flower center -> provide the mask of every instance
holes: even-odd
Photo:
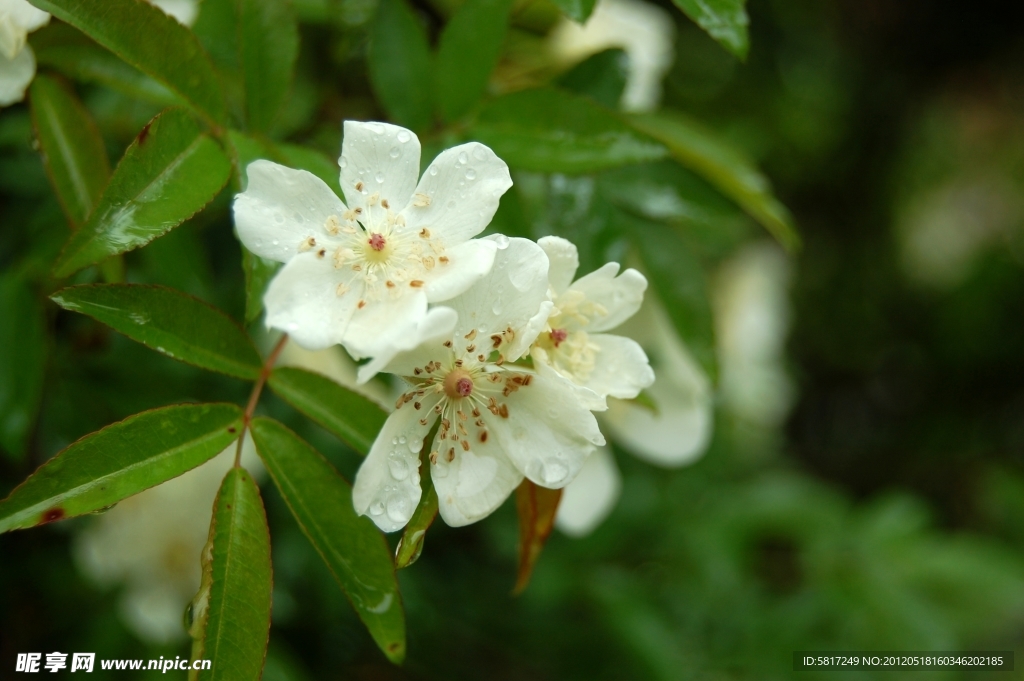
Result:
[[[451,399],[456,399],[468,397],[472,394],[474,383],[468,372],[464,369],[459,368],[450,372],[445,378],[443,382],[443,388],[446,395]]]
[[[375,251],[379,252],[383,250],[386,244],[386,241],[383,235],[379,233],[373,233],[370,237],[368,241],[369,246]]]
[[[568,333],[566,329],[553,329],[549,334],[550,338],[553,343],[555,348],[558,348],[560,344],[566,340],[568,336]]]

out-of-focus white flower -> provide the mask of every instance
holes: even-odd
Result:
[[[278,366],[292,366],[319,373],[333,380],[339,384],[371,400],[386,410],[391,411],[394,407],[394,398],[387,387],[375,382],[357,382],[357,367],[355,362],[338,346],[315,351],[307,350],[294,343],[287,343],[279,355],[276,364]]]
[[[413,386],[401,397],[356,476],[352,499],[358,513],[369,516],[383,531],[394,531],[406,525],[420,498],[419,452],[433,424],[440,420],[439,430],[430,448],[430,474],[439,498],[440,515],[452,527],[476,522],[494,511],[526,477],[542,487],[562,488],[576,476],[588,455],[605,442],[592,411],[605,408],[602,397],[573,383],[541,362],[533,369],[511,363],[523,356],[546,324],[553,305],[548,299],[548,260],[543,250],[530,240],[493,237],[500,248],[492,271],[478,284],[448,303],[458,320],[455,329],[424,338],[416,349],[396,356],[383,370],[402,377]]]
[[[50,14],[36,8],[25,0],[0,0],[0,106],[7,106],[22,100],[27,89],[35,74],[36,66],[34,54],[26,42],[28,33],[38,29],[47,24],[50,18]]]
[[[712,395],[709,380],[681,341],[655,297],[647,296],[637,314],[624,330],[644,348],[654,370],[655,380],[645,391],[643,401],[608,400],[608,411],[600,416],[602,426],[615,442],[641,459],[660,466],[675,467],[691,463],[705,451],[710,440],[713,423]],[[603,457],[591,456],[580,475],[565,491],[556,518],[556,527],[572,536],[583,536],[596,528],[613,509],[620,490],[619,473],[609,452],[605,452]]]
[[[573,282],[579,263],[577,247],[563,238],[548,236],[537,241],[547,255],[550,263],[548,274],[549,289],[554,305],[547,329],[539,335],[529,352],[535,363],[545,363],[563,376],[603,397],[634,398],[654,381],[654,374],[640,345],[631,339],[602,332],[614,329],[634,315],[640,308],[647,285],[646,278],[632,267],[619,274],[619,263],[608,263],[599,269]]]
[[[159,8],[185,26],[191,27],[195,21],[199,11],[199,0],[148,0],[154,5]]]
[[[419,181],[420,143],[414,133],[395,125],[346,121],[340,166],[347,207],[317,176],[262,160],[249,164],[247,190],[235,198],[234,214],[240,240],[256,255],[286,263],[271,283],[265,297],[268,326],[283,330],[307,349],[321,349],[340,343],[355,357],[387,358],[415,346],[415,339],[436,330],[438,322],[452,317],[442,308],[427,309],[427,304],[448,300],[464,291],[490,271],[496,247],[492,240],[471,239],[490,223],[501,196],[512,184],[507,166],[485,145],[470,142],[441,152]]]
[[[119,610],[127,625],[142,639],[156,644],[186,638],[182,615],[199,587],[201,574],[200,555],[208,537],[214,499],[225,474],[233,466],[236,447],[234,443],[214,459],[176,478],[124,500],[94,520],[77,537],[74,546],[75,561],[83,572],[102,585],[123,584]],[[242,463],[258,480],[265,472],[248,435],[244,444]]]
[[[720,366],[720,394],[725,407],[744,419],[763,426],[776,426],[787,415],[795,396],[794,388],[784,366],[785,342],[789,324],[790,308],[788,298],[790,266],[785,254],[774,244],[766,242],[746,247],[724,265],[718,275],[714,295],[716,328]]]
[[[551,33],[551,47],[557,59],[566,62],[580,61],[590,55],[611,48],[622,48],[629,58],[629,72],[621,106],[630,111],[646,111],[656,108],[661,96],[661,81],[673,61],[673,24],[671,16],[664,10],[649,3],[636,0],[599,0],[593,12],[583,26],[564,18]]]

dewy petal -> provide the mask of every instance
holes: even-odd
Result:
[[[527,239],[499,237],[495,239],[498,249],[491,271],[465,292],[446,303],[458,313],[459,319],[455,334],[458,339],[475,329],[482,339],[510,328],[514,330],[515,336],[501,351],[509,361],[514,360],[523,354],[543,328],[541,321],[546,321],[552,304],[548,301],[547,256],[537,244]]]
[[[385,297],[383,300],[367,301],[364,307],[356,310],[343,336],[342,343],[354,358],[375,357],[388,352],[394,353],[414,348],[418,342],[417,329],[423,322],[427,314],[426,294],[421,290],[412,290],[396,298]]]
[[[549,257],[549,281],[551,289],[556,296],[569,288],[579,266],[578,250],[573,243],[563,238],[554,236],[541,237],[537,242]]]
[[[624,399],[633,399],[644,389],[653,384],[655,375],[642,348],[637,342],[625,337],[607,334],[591,334],[588,340],[599,348],[594,368],[582,385],[598,394]]]
[[[422,425],[419,420],[433,408],[433,403],[425,404],[423,409],[417,411],[411,403],[407,403],[389,416],[357,473],[352,493],[353,505],[358,514],[367,516],[383,531],[392,532],[404,527],[412,515],[421,497],[419,462],[419,452],[432,424]]]
[[[616,277],[619,269],[618,263],[608,263],[597,270],[582,277],[571,285],[569,289],[582,292],[588,301],[601,305],[608,314],[592,318],[590,324],[584,328],[589,334],[613,329],[632,316],[639,310],[647,284],[646,278],[636,270],[631,268],[626,270]]]
[[[264,297],[267,314],[266,323],[268,327],[276,328],[288,333],[295,342],[310,350],[322,349],[339,343],[355,311],[363,286],[363,281],[348,269],[336,270],[329,257],[319,258],[313,250],[295,256],[282,268],[271,282]],[[336,289],[342,283],[350,289],[344,296],[337,296]]]
[[[497,249],[497,243],[489,239],[472,239],[444,251],[450,261],[445,265],[423,273],[424,288],[428,301],[432,303],[445,301],[461,294],[489,273],[493,265]]]
[[[10,105],[22,101],[26,90],[34,77],[36,69],[36,62],[31,48],[27,45],[11,60],[0,54],[0,107]]]
[[[549,488],[561,488],[568,484],[579,472],[586,458],[597,446],[606,444],[595,418],[588,408],[575,398],[580,388],[553,372],[535,374],[529,386],[512,393],[506,400],[508,418],[488,419],[488,426],[508,457],[519,471],[536,484]]]
[[[48,23],[50,19],[50,14],[33,6],[26,0],[0,0],[0,14],[6,14],[9,19],[27,32],[35,31]]]
[[[448,462],[442,452],[437,463],[430,466],[430,474],[438,496],[440,514],[447,524],[454,527],[467,525],[486,517],[501,505],[523,480],[523,474],[515,468],[496,443],[492,440],[486,443],[472,442],[470,450],[466,451],[459,448],[452,462]],[[436,444],[434,451],[444,450]]]
[[[456,323],[456,313],[452,309],[445,307],[435,307],[429,309],[420,324],[402,342],[402,348],[392,347],[379,353],[370,361],[359,368],[358,375],[358,382],[363,385],[379,372],[384,371],[401,376],[412,376],[416,367],[421,367],[438,357],[438,352],[443,342],[452,338],[452,331]],[[407,344],[412,347],[404,348]]]
[[[345,121],[341,156],[339,162],[341,169],[341,186],[350,208],[368,208],[367,199],[377,192],[379,199],[386,200],[393,211],[398,212],[409,203],[419,177],[420,143],[416,135],[407,129],[386,123],[374,122]]]
[[[233,206],[235,222],[239,238],[250,251],[262,257],[286,263],[299,252],[299,246],[310,237],[320,240],[325,234],[325,223],[331,215],[340,219],[345,211],[345,206],[329,187],[321,180],[307,171],[288,168],[265,160],[256,160],[247,167],[248,184],[245,191],[235,197]]]
[[[607,447],[600,447],[588,457],[578,476],[565,488],[556,514],[555,525],[565,534],[575,537],[580,537],[590,534],[611,512],[621,492],[621,477],[612,455]]]
[[[446,246],[450,247],[476,236],[490,223],[498,207],[500,198],[513,184],[507,166],[488,146],[477,143],[468,143],[445,150],[431,163],[415,190],[411,203],[401,211],[408,226],[416,230],[425,227],[443,240]]]

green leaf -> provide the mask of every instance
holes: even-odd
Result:
[[[47,27],[33,34],[32,45],[38,65],[55,70],[75,80],[102,85],[132,97],[145,100],[162,106],[185,105],[184,100],[166,87],[125,62],[106,49],[98,45],[79,31],[63,23],[52,22]]]
[[[191,296],[166,287],[134,284],[94,284],[65,288],[50,296],[56,303],[65,309],[88,315],[134,340],[172,358],[203,368],[254,381],[262,371],[262,361],[255,347],[239,326],[221,311]]]
[[[627,79],[629,66],[627,54],[622,49],[608,49],[590,56],[559,77],[557,84],[570,91],[590,97],[603,106],[614,109],[619,106]]]
[[[435,71],[435,100],[442,118],[447,122],[452,122],[468,112],[485,92],[491,74],[498,60],[508,27],[508,16],[513,4],[513,0],[466,0],[447,24],[440,38]]]
[[[569,18],[579,23],[585,22],[592,12],[596,4],[596,0],[553,0],[554,4]]]
[[[684,13],[731,53],[741,60],[745,59],[749,49],[749,41],[747,29],[749,21],[745,8],[745,0],[672,0]]]
[[[75,95],[52,77],[40,74],[33,81],[30,91],[32,119],[48,176],[72,228],[82,224],[90,214],[103,190],[110,175],[109,163],[104,143],[91,117]]]
[[[48,347],[45,316],[28,283],[13,271],[0,275],[0,339],[0,446],[15,460],[23,459],[28,445],[29,437],[41,400]]]
[[[231,404],[194,404],[172,406],[141,413],[82,438],[48,461],[0,503],[0,532],[31,527],[104,509],[130,496],[175,477],[211,459],[239,437],[243,415],[241,408]]]
[[[272,575],[269,530],[263,503],[257,486],[248,472],[241,468],[233,468],[225,476],[214,503],[209,542],[203,552],[204,570],[209,576],[193,604],[201,618],[201,636],[193,648],[193,660],[206,659],[212,662],[210,669],[200,671],[194,676],[201,681],[259,681],[262,674],[269,636],[271,617]]]
[[[33,0],[33,4],[74,26],[132,66],[154,78],[182,97],[190,107],[214,125],[225,122],[226,110],[221,87],[209,58],[191,31],[151,4],[134,0]]]
[[[238,15],[238,40],[239,58],[243,76],[247,118],[249,129],[256,131],[266,131],[273,125],[282,106],[287,98],[291,84],[299,47],[298,25],[289,5],[285,0],[239,0],[236,4]]]
[[[251,432],[258,451],[281,494],[304,532],[332,572],[381,650],[394,662],[401,662],[405,655],[405,619],[391,555],[386,541],[369,519],[357,516],[352,505],[351,487],[319,453],[280,423],[266,418],[256,418],[251,425]]]
[[[615,115],[588,98],[559,90],[545,88],[519,92],[501,97],[485,107],[470,135],[488,145],[514,169],[580,174],[618,166],[663,158],[669,153],[666,147],[644,135],[639,134]]]
[[[661,113],[635,115],[630,119],[635,128],[666,144],[677,161],[704,178],[741,207],[752,217],[762,224],[786,249],[792,252],[800,248],[800,239],[789,212],[773,195],[768,181],[747,158],[718,138],[715,134],[681,115]]]
[[[424,130],[431,124],[432,98],[432,59],[424,28],[404,0],[381,0],[370,28],[369,65],[370,80],[381,104],[394,122],[415,130]]]
[[[54,268],[55,276],[63,277],[106,258],[144,245],[190,218],[212,200],[226,183],[231,171],[230,161],[216,142],[203,132],[184,109],[167,109],[144,127],[122,158],[89,220],[70,237]]]
[[[269,380],[270,387],[283,399],[317,423],[337,436],[363,455],[367,454],[387,418],[387,414],[378,406],[364,397],[342,386],[323,375],[295,367],[280,367],[273,371]]]
[[[620,213],[619,220],[626,228],[643,262],[652,284],[680,337],[714,383],[717,379],[714,331],[709,289],[702,266],[693,253],[692,247],[672,227]]]

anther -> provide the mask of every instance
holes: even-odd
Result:
[[[316,246],[315,238],[309,237],[302,241],[299,246],[298,249],[299,252],[303,252],[307,251]]]
[[[326,249],[320,249],[317,253],[317,257],[321,259],[325,257],[326,253]]]
[[[472,415],[475,417],[480,417],[481,413],[478,407],[474,407],[472,411]]]
[[[387,288],[395,288],[395,284],[393,281],[389,280],[387,280],[386,283]]]
[[[467,340],[473,341],[477,334],[477,329],[473,329],[463,337]]]
[[[421,193],[417,193],[414,195],[413,206],[418,207],[428,207],[431,203],[431,197],[425,194]]]
[[[469,418],[468,417],[463,411],[459,410],[456,413],[456,414],[460,420],[465,421]]]
[[[349,289],[344,283],[339,283],[336,288],[336,295],[340,297],[344,295]]]
[[[421,405],[422,406],[420,402],[415,402],[413,406],[417,410],[421,409]]]
[[[381,206],[386,209],[390,209],[389,203],[387,199],[382,199],[381,202]]]
[[[429,230],[430,229],[424,228],[420,230],[419,234],[420,238],[426,239],[430,238],[431,234]]]
[[[360,300],[358,303],[357,307],[358,309],[362,309],[366,305],[366,301],[364,300]]]
[[[462,445],[463,450],[468,452],[470,449],[470,445],[468,441],[466,440],[462,440],[460,444]]]
[[[429,454],[429,459],[431,463],[436,465],[437,464],[438,456],[438,452],[434,451]]]
[[[479,434],[479,441],[482,443],[486,443],[488,438],[488,431],[484,430],[482,430]]]
[[[422,259],[422,263],[425,269],[429,271],[433,269],[435,265],[435,259],[431,256],[427,256]]]
[[[409,282],[410,287],[416,288],[421,288],[425,283],[421,280],[413,280]]]
[[[453,344],[451,340],[447,340],[442,344],[447,348],[451,348]]]
[[[438,259],[441,264],[444,265],[448,264],[450,262],[448,257],[446,256],[440,256]]]
[[[474,352],[476,348],[475,344],[471,344],[467,346],[466,347],[466,353],[470,353]]]
[[[449,463],[453,461],[455,456],[455,452],[454,448],[449,448],[447,455],[447,460]]]

